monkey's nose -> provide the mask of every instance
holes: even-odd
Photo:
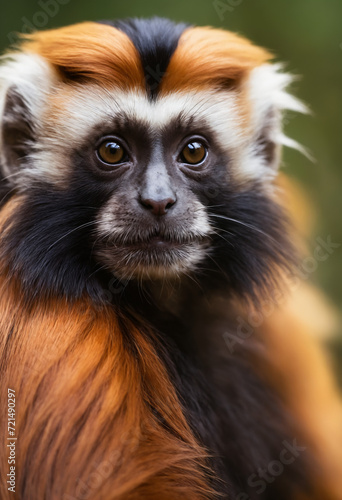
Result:
[[[176,203],[176,199],[172,198],[168,198],[161,200],[156,200],[149,198],[145,198],[141,199],[141,204],[152,213],[155,215],[162,216],[160,215],[165,215],[170,208]]]

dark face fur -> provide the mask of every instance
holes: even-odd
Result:
[[[194,271],[210,251],[210,239],[214,231],[211,225],[206,207],[210,201],[206,195],[210,186],[217,191],[219,186],[227,182],[227,160],[213,139],[206,125],[194,122],[189,126],[178,118],[156,131],[142,123],[127,123],[126,127],[112,127],[118,134],[107,139],[116,141],[112,144],[122,144],[126,155],[120,164],[110,166],[103,164],[97,153],[94,159],[94,172],[98,183],[104,183],[113,190],[109,198],[99,211],[97,218],[95,252],[98,259],[109,267],[117,276],[125,278],[170,278]]]

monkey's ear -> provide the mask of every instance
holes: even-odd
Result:
[[[286,89],[293,80],[293,76],[283,72],[281,64],[264,64],[252,70],[246,83],[250,102],[250,122],[251,144],[254,156],[257,156],[265,168],[277,168],[279,163],[281,146],[284,145],[298,150],[304,154],[308,155],[307,151],[300,144],[284,135],[282,129],[282,124],[284,113],[286,110],[302,113],[309,113],[308,108],[300,101],[286,91]]]
[[[51,69],[43,59],[33,54],[18,53],[7,57],[0,67],[0,163],[2,174],[15,181],[16,174],[27,166],[39,133],[40,118],[44,108],[48,90],[51,84]]]
[[[34,121],[27,104],[23,95],[21,95],[16,87],[10,87],[6,93],[2,118],[1,125],[1,162],[3,170],[6,175],[10,175],[17,172],[27,159],[33,149],[36,137],[34,127]]]

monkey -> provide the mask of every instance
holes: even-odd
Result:
[[[283,133],[282,118],[287,111],[306,113],[306,106],[288,91],[292,78],[269,52],[239,35],[221,29],[195,26],[157,18],[88,22],[28,34],[2,58],[0,69],[0,162],[1,167],[0,252],[1,288],[0,300],[0,338],[1,406],[3,414],[1,428],[1,499],[40,500],[191,500],[210,499],[247,500],[342,500],[341,401],[329,363],[300,306],[299,297],[310,293],[300,286],[296,272],[299,245],[286,200],[286,183],[279,173],[282,146],[304,149]]]

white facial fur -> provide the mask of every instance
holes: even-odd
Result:
[[[63,185],[71,168],[70,155],[75,145],[87,135],[91,129],[125,113],[125,115],[140,119],[157,129],[164,126],[181,113],[186,118],[193,116],[201,119],[213,130],[222,149],[228,153],[231,160],[231,173],[235,179],[243,183],[255,179],[262,179],[266,182],[275,176],[277,164],[268,165],[259,153],[256,141],[258,135],[268,119],[267,115],[271,109],[273,113],[272,124],[268,123],[270,139],[279,146],[283,144],[302,150],[298,144],[283,135],[281,128],[281,112],[286,109],[306,113],[306,107],[285,90],[292,80],[291,76],[282,72],[280,65],[265,64],[253,70],[243,84],[247,110],[247,123],[245,109],[241,109],[241,101],[237,90],[185,92],[176,92],[163,96],[151,102],[142,91],[133,90],[129,91],[106,88],[93,84],[82,84],[66,86],[59,81],[56,71],[39,56],[20,53],[7,56],[0,68],[0,113],[3,108],[7,90],[14,85],[22,96],[33,118],[33,124],[37,131],[39,143],[28,164],[23,166],[22,175],[14,176],[13,181],[18,186],[23,188],[35,179],[41,178],[52,183]],[[4,175],[11,175],[10,167],[3,161]],[[278,163],[278,155],[274,163]]]

